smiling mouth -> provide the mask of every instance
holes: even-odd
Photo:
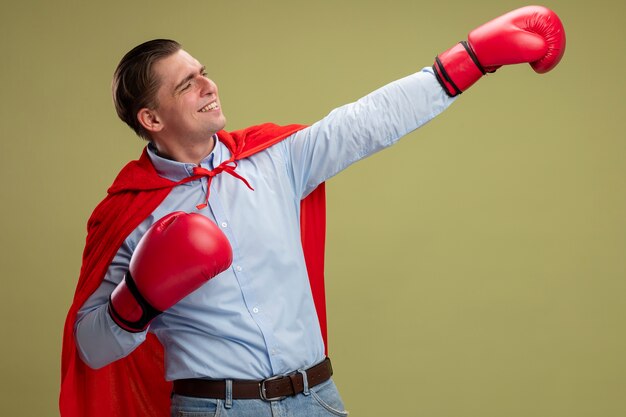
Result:
[[[211,110],[217,109],[219,107],[216,101],[215,101],[208,104],[199,110],[199,112],[207,112]]]

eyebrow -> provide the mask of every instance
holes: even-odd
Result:
[[[196,76],[196,73],[192,73],[192,74],[187,75],[182,81],[175,86],[174,90],[177,91],[185,84],[191,80]],[[202,66],[199,71],[200,74],[204,73],[206,69],[206,66]]]

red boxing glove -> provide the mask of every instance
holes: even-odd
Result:
[[[232,262],[232,249],[226,237],[216,224],[202,215],[193,213],[175,212],[164,217],[152,225],[139,242],[130,262],[129,270],[124,279],[112,292],[109,302],[109,314],[118,325],[128,331],[136,332],[145,330],[154,318],[230,266]]]
[[[469,33],[467,42],[461,42],[438,56],[433,67],[436,77],[448,95],[455,96],[466,90],[487,72],[493,72],[501,66],[528,62],[537,73],[547,73],[558,64],[564,53],[566,40],[563,26],[559,18],[553,11],[541,6],[527,6],[510,12],[486,23]]]

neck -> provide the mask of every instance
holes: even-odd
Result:
[[[192,163],[197,165],[212,152],[215,146],[215,134],[207,140],[195,143],[178,143],[166,142],[158,140],[152,140],[155,146],[159,156],[182,163]]]

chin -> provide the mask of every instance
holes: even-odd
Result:
[[[211,131],[216,133],[224,129],[226,125],[225,121],[224,123],[216,124],[210,129]]]

